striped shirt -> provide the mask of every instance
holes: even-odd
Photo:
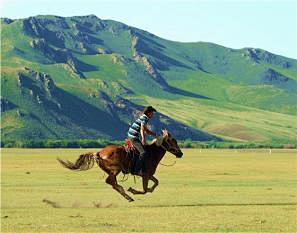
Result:
[[[144,113],[143,115],[138,118],[130,127],[128,131],[128,137],[134,139],[140,139],[140,135],[142,134],[140,134],[141,124],[147,125],[146,124],[148,123],[149,119]]]

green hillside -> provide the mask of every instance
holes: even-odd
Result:
[[[147,32],[121,23],[109,20],[102,20],[93,15],[76,17],[40,16],[13,20],[5,18],[1,19],[1,125],[2,139],[70,139],[93,138],[123,139],[130,124],[144,105],[153,105],[159,112],[151,125],[158,133],[163,128],[168,128],[178,139],[209,140],[219,140],[226,139],[246,141],[295,140],[297,135],[297,61],[292,59],[273,54],[260,49],[248,48],[235,50],[214,44],[202,42],[192,43],[182,43],[165,40]]]

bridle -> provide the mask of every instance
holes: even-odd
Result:
[[[166,151],[168,151],[172,153],[178,153],[178,150],[174,147],[169,144],[167,140],[166,138],[166,141],[163,137],[163,140],[160,146],[162,148]],[[166,142],[166,143],[168,147],[169,148],[164,147],[166,146],[162,144],[165,142]]]
[[[169,153],[171,149],[172,150],[174,151],[170,153],[176,152],[177,154],[178,150],[170,145],[166,139],[165,141],[164,138],[163,137],[163,140],[161,144],[160,147],[166,151],[169,151]],[[161,165],[169,167],[170,166],[174,166],[176,162],[175,160],[173,163],[169,165],[163,164],[160,162]],[[166,143],[168,146],[168,148],[167,148],[163,145],[164,141],[166,142]]]

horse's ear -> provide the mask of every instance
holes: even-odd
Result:
[[[167,131],[169,130],[165,129],[161,131],[163,132],[163,137],[171,137],[171,134]]]

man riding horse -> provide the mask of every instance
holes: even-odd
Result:
[[[163,130],[163,135],[161,135],[150,144],[144,147],[145,142],[145,133],[155,136],[157,134],[147,129],[147,125],[149,119],[153,118],[153,113],[157,110],[150,106],[145,108],[144,113],[140,118],[135,121],[135,125],[130,127],[134,130],[129,130],[129,134],[135,137],[130,137],[132,142],[137,149],[140,150],[140,161],[136,169],[138,173],[137,175],[141,175],[142,177],[143,190],[136,190],[131,187],[126,191],[128,191],[135,195],[140,194],[145,194],[149,192],[153,192],[158,185],[158,180],[154,175],[159,164],[166,152],[167,151],[173,154],[178,158],[182,158],[183,154],[178,145],[176,140],[167,130]],[[107,173],[106,183],[110,185],[125,198],[129,201],[133,201],[134,199],[126,193],[124,189],[117,181],[117,175],[122,172],[126,174],[131,169],[131,158],[126,150],[124,146],[114,145],[108,145],[98,152],[89,152],[80,155],[75,162],[65,161],[57,158],[60,163],[65,167],[71,170],[76,170],[81,171],[90,169],[96,163],[103,171]],[[146,157],[146,153],[152,155],[146,162],[145,170],[142,168],[142,174],[138,174],[144,163]],[[154,183],[151,187],[147,186],[150,180]],[[142,140],[140,140],[140,135],[142,136]]]
[[[147,151],[145,149],[146,142],[145,133],[156,137],[157,135],[156,133],[148,129],[147,125],[148,121],[152,118],[156,109],[151,106],[149,106],[144,109],[143,113],[131,126],[128,131],[128,137],[132,143],[134,147],[138,150],[139,154],[139,158],[136,163],[134,170],[133,169],[132,174],[136,175],[140,175],[146,172],[145,161],[148,155]],[[140,138],[141,135],[141,140]]]

